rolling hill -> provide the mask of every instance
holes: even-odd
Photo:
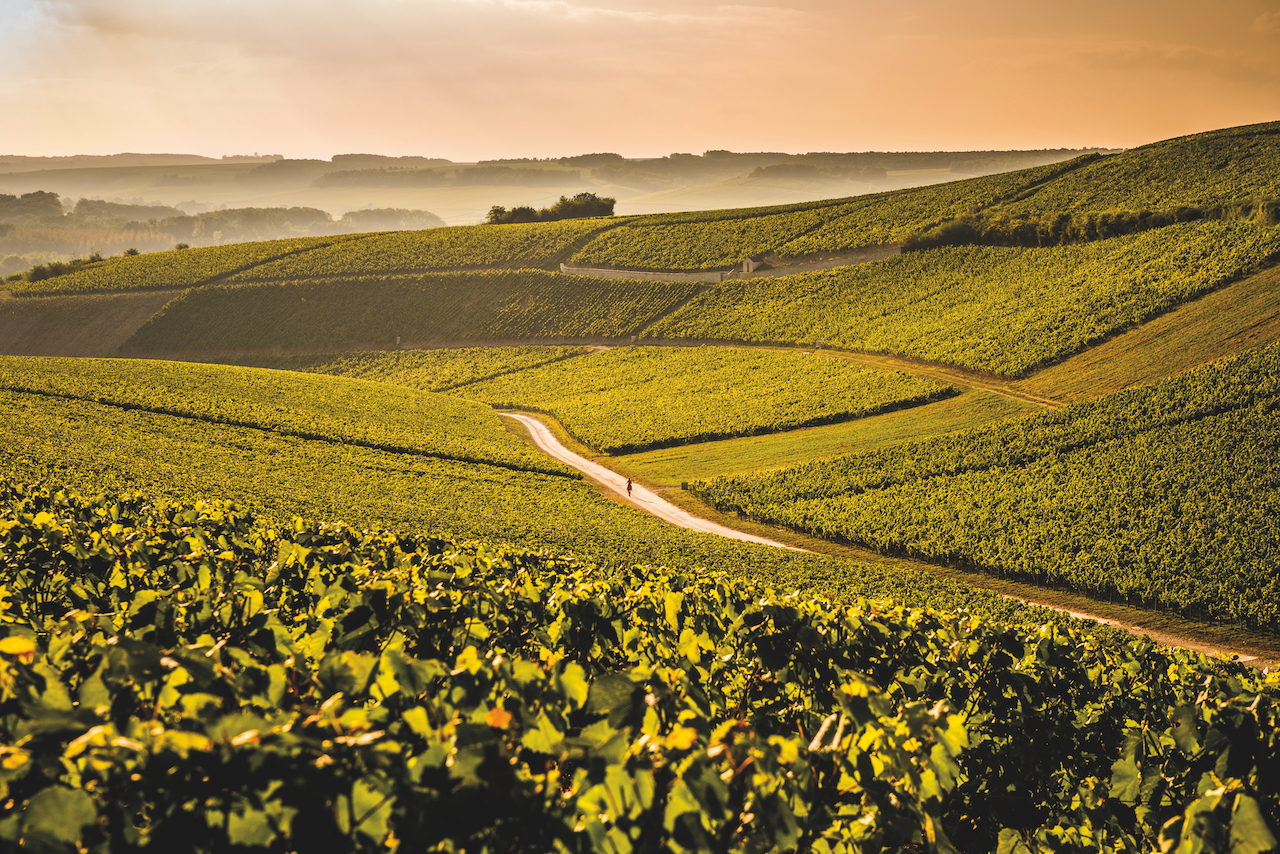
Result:
[[[1139,607],[1275,661],[1280,557],[1280,406],[1279,227],[1268,211],[1280,173],[1274,124],[1237,128],[948,184],[769,207],[224,247],[118,258],[33,283],[0,304],[0,386],[0,840],[55,851],[206,846],[210,851],[363,850],[1003,851],[1275,850],[1280,830],[1279,679],[1241,662],[1173,648],[1001,594],[1017,589],[1092,597],[1092,614]],[[566,441],[690,509],[807,549],[776,549],[671,527],[534,451],[494,406],[537,410]],[[1127,230],[1082,232],[1050,245],[914,244],[957,221],[1095,221],[1117,209]],[[907,251],[859,264],[855,249],[904,243]],[[561,263],[616,267],[619,278],[561,273]],[[767,268],[728,279],[717,274],[753,255]]]

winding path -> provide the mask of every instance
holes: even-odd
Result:
[[[565,448],[546,425],[533,417],[519,413],[503,412],[503,416],[518,421],[528,430],[536,446],[550,456],[578,470],[623,498],[627,498],[626,478]],[[695,516],[667,502],[639,484],[633,484],[633,491],[629,499],[637,508],[673,525],[729,538],[797,551],[807,551],[786,544],[738,531]]]
[[[1228,654],[1233,648],[1238,650],[1238,661],[1257,667],[1280,665],[1280,653],[1274,650],[1245,644],[1233,644],[1223,641],[1207,641],[1194,635],[1194,626],[1188,623],[1189,633],[1153,629],[1134,622],[1116,619],[1028,596],[999,593],[1007,598],[1064,612],[1076,618],[1090,620],[1129,632],[1137,636],[1149,636],[1160,645],[1181,647],[1212,655]],[[626,477],[565,448],[545,424],[530,415],[512,412],[501,412],[503,416],[518,422],[527,429],[535,445],[550,456],[572,467],[621,497],[627,498]],[[811,553],[804,549],[732,529],[693,515],[667,502],[639,484],[633,484],[633,492],[629,499],[637,508],[673,525],[729,538],[797,551]],[[920,571],[928,571],[929,566],[922,566]]]

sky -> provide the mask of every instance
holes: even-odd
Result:
[[[1280,119],[1280,0],[784,0],[758,5],[672,0],[0,0],[0,154],[50,155],[161,152],[221,155],[259,152],[326,159],[337,153],[413,154],[467,161],[506,157],[554,157],[602,150],[641,158],[716,149],[763,151],[963,150],[1124,147],[1205,130]]]

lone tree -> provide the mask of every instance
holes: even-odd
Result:
[[[613,215],[616,199],[607,197],[598,197],[594,193],[584,192],[569,198],[561,196],[558,202],[547,208],[536,210],[528,206],[520,206],[509,210],[501,206],[492,207],[487,218],[487,224],[501,224],[522,223]]]

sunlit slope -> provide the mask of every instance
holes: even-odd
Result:
[[[634,333],[696,292],[689,284],[582,278],[533,270],[514,271],[423,275],[415,277],[378,277],[224,286],[194,289],[171,303],[128,341],[124,350],[131,355],[162,353],[272,352],[282,348],[304,352],[328,352],[409,344],[484,342],[570,338],[616,338]]]
[[[1181,376],[1086,403],[961,434],[776,472],[714,480],[700,489],[720,509],[734,510],[839,540],[975,566],[1043,583],[1260,628],[1274,627],[1280,609],[1280,464],[1273,450],[1280,445],[1280,344],[1218,361]]]
[[[525,408],[552,413],[569,432],[588,446],[612,454],[740,436],[791,430],[806,426],[849,420],[945,397],[955,391],[939,382],[900,373],[865,369],[845,362],[804,354],[722,348],[626,347],[513,373],[458,389],[456,394],[500,407]]]
[[[783,588],[798,586],[849,600],[861,594],[950,609],[964,607],[998,618],[1049,619],[1053,615],[956,582],[891,567],[856,564],[674,528],[645,513],[613,503],[584,480],[549,471],[558,465],[540,457],[543,471],[371,447],[339,434],[307,437],[300,432],[148,410],[136,406],[0,389],[0,478],[75,487],[89,494],[142,491],[151,496],[183,500],[233,500],[247,505],[273,526],[290,526],[293,517],[460,539],[479,538],[557,553],[572,551],[608,566],[638,564],[703,567],[749,576]],[[355,438],[382,430],[388,405],[407,390],[367,383],[387,396],[369,398],[352,411],[344,430]],[[479,411],[486,429],[467,438],[489,455],[501,441],[538,453],[508,432],[497,438],[487,430],[499,417],[485,406],[445,398],[454,412]],[[226,407],[253,412],[270,403],[256,398],[253,391],[224,386]],[[321,387],[345,383],[340,377],[308,377]],[[46,374],[65,373],[51,361]]]
[[[1099,159],[1047,184],[1022,201],[1007,206],[1008,212],[1045,214],[1101,212],[1115,210],[1160,210],[1182,205],[1210,207],[1236,201],[1280,198],[1280,121],[1215,131],[1162,141]]]
[[[751,256],[772,253],[782,256],[801,256],[815,253],[850,250],[888,243],[966,211],[988,206],[1075,167],[1090,158],[1081,158],[1076,161],[921,188],[777,208],[761,208],[645,217],[599,235],[572,257],[575,264],[633,270],[703,270],[728,268]]]
[[[780,343],[821,341],[843,347],[900,354],[1014,377],[1088,346],[1114,331],[1142,321],[1175,304],[1216,287],[1280,253],[1280,230],[1233,222],[1211,221],[1181,225],[1095,243],[1040,249],[956,247],[906,254],[882,261],[823,272],[755,281],[732,282],[707,290],[645,331],[647,336]]]
[[[306,278],[322,276],[392,273],[457,268],[508,267],[537,267],[547,263],[579,240],[610,225],[612,221],[605,219],[584,219],[542,223],[442,228],[366,235],[343,245],[334,245],[256,265],[232,277],[235,282]]]
[[[1015,382],[1015,388],[1065,401],[1085,400],[1144,383],[1160,380],[1228,355],[1280,340],[1280,267],[1273,266],[1193,300],[1068,359]]]
[[[256,356],[233,360],[238,364],[330,375],[390,383],[424,391],[442,391],[574,357],[587,351],[585,347],[526,345],[522,346],[370,351],[331,355]]]
[[[208,425],[227,425],[304,439],[564,475],[569,470],[537,453],[503,429],[491,409],[451,397],[366,381],[252,368],[155,361],[0,357],[0,388],[31,401],[73,407],[72,401],[91,402],[122,410],[138,410]],[[45,419],[27,420],[27,428],[39,434],[50,426]]]
[[[137,290],[178,289],[197,286],[283,256],[344,242],[351,238],[344,237],[312,237],[233,244],[221,246],[171,250],[107,259],[71,273],[33,282],[9,283],[15,296]]]

